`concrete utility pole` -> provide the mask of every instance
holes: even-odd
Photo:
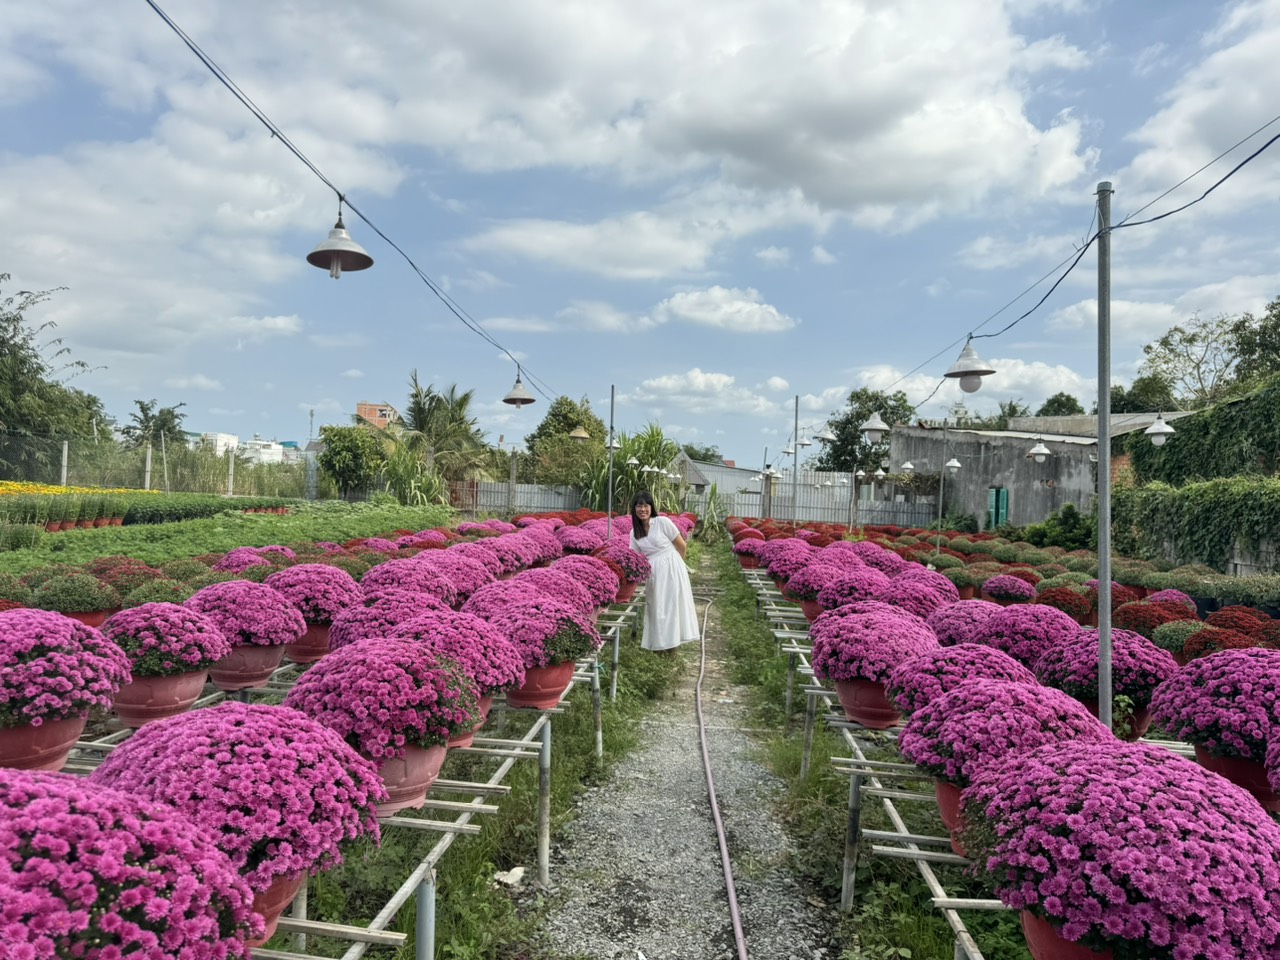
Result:
[[[1110,212],[1112,184],[1104,181],[1097,185],[1099,227],[1098,238],[1098,305],[1097,309],[1098,361],[1098,429],[1097,433],[1099,518],[1098,522],[1099,720],[1110,729],[1113,714],[1111,620],[1112,606],[1111,575],[1111,515],[1110,388],[1111,361],[1110,328],[1111,285],[1110,268]]]

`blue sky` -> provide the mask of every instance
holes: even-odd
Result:
[[[1280,113],[1280,0],[1216,4],[1195,0],[818,0],[587,2],[474,0],[461,4],[166,0],[162,7],[354,202],[526,368],[526,384],[591,402],[603,417],[615,384],[618,429],[633,432],[652,420],[677,439],[717,445],[725,456],[753,465],[788,441],[798,394],[803,424],[820,423],[856,387],[899,388],[924,401],[972,331],[1073,252],[1088,235],[1097,182],[1114,182],[1114,220],[1128,216]],[[516,374],[510,359],[455,320],[395,253],[351,213],[346,224],[377,263],[336,283],[302,259],[332,226],[337,200],[213,78],[143,0],[38,4],[0,0],[0,270],[14,276],[4,292],[66,286],[31,319],[55,321],[71,354],[96,368],[75,381],[126,420],[136,398],[185,404],[189,429],[305,440],[311,409],[318,424],[346,422],[359,400],[401,404],[414,369],[422,382],[475,390],[478,420],[492,441],[523,437],[538,424],[548,400],[517,411],[499,402]],[[1280,292],[1277,145],[1185,214],[1115,234],[1113,245],[1113,377],[1124,383],[1136,374],[1143,345],[1189,316],[1258,311]],[[980,414],[1011,398],[1035,405],[1062,389],[1088,403],[1096,388],[1096,259],[1091,251],[1042,308],[1003,336],[976,344],[998,371],[967,404]],[[1150,208],[1150,215],[1192,199],[1270,135],[1273,127]],[[961,395],[949,381],[920,410],[936,417]],[[991,333],[1033,303],[1045,286],[982,328]]]

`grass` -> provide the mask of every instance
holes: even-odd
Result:
[[[728,635],[733,681],[750,686],[749,703],[757,724],[778,731],[760,742],[765,763],[788,784],[778,808],[797,846],[794,871],[821,888],[834,905],[839,900],[849,797],[849,778],[834,772],[829,757],[848,754],[842,739],[824,729],[815,732],[808,774],[801,778],[803,724],[786,729],[783,709],[788,659],[779,653],[766,623],[756,615],[755,592],[741,575],[739,566],[726,544],[708,548],[722,591],[719,622]],[[838,936],[843,945],[842,960],[953,960],[954,935],[940,912],[932,908],[929,892],[913,862],[872,856],[864,840],[856,871],[854,911],[842,920]],[[1015,912],[972,911],[962,917],[988,960],[1029,960]],[[979,881],[969,879],[954,867],[937,867],[947,891],[959,897],[991,897]],[[932,805],[914,804],[910,821],[932,835],[946,835]],[[861,809],[864,829],[893,829],[880,801],[868,798]],[[901,761],[894,748],[888,745],[878,753],[868,753],[868,759]],[[913,788],[930,793],[932,785],[924,779]]]

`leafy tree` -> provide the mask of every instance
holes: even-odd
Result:
[[[1201,319],[1197,313],[1184,324],[1174,326],[1156,341],[1143,347],[1145,358],[1139,372],[1143,375],[1154,375],[1169,384],[1183,409],[1196,409],[1218,401],[1229,394],[1236,378],[1237,350],[1233,332],[1238,319],[1221,314],[1210,319]]]
[[[1030,407],[1019,400],[1001,401],[997,412],[987,416],[973,418],[966,423],[966,427],[974,429],[1003,431],[1009,429],[1009,421],[1014,418],[1030,416]]]
[[[1065,392],[1060,392],[1048,398],[1036,412],[1035,417],[1059,417],[1085,415],[1085,411],[1077,398]]]
[[[606,456],[607,428],[603,421],[592,412],[589,401],[585,397],[576,402],[565,396],[559,396],[552,402],[538,427],[524,438],[528,455],[522,462],[522,475],[525,480],[560,485],[577,485],[588,465]],[[581,426],[590,436],[585,440],[574,439],[569,434]]]
[[[411,374],[409,396],[400,415],[379,437],[387,455],[403,444],[431,472],[437,472],[448,481],[482,480],[491,478],[491,452],[469,407],[474,397],[473,389],[459,393],[456,384],[441,393],[430,385],[422,387],[414,370]]]
[[[186,403],[179,403],[174,406],[157,408],[157,401],[153,399],[149,401],[134,400],[138,410],[131,415],[131,423],[121,429],[130,448],[142,447],[149,443],[158,449],[161,445],[162,435],[167,445],[172,445],[175,440],[184,437],[183,424],[186,415],[178,412]]]
[[[844,410],[833,413],[827,422],[836,439],[826,445],[815,461],[815,470],[853,472],[861,468],[869,473],[874,472],[888,452],[888,434],[878,444],[870,444],[862,436],[861,425],[874,413],[879,413],[887,425],[909,422],[914,416],[914,409],[902,390],[891,394],[864,387],[851,391]]]
[[[682,448],[688,457],[694,461],[710,463],[723,463],[723,456],[716,445],[700,445],[693,443],[684,443]]]
[[[1110,408],[1112,413],[1138,413],[1179,410],[1178,402],[1174,397],[1170,384],[1159,376],[1153,375],[1144,375],[1136,378],[1128,389],[1120,385],[1112,385],[1110,393]],[[1093,415],[1097,413],[1096,401],[1092,407]]]
[[[317,458],[318,466],[333,479],[343,499],[354,499],[355,494],[367,488],[377,476],[383,459],[377,438],[367,427],[357,426],[323,426],[319,436],[324,445],[324,449]]]
[[[679,481],[670,481],[663,475],[643,471],[644,467],[670,468],[681,448],[675,441],[665,438],[659,426],[650,422],[644,430],[634,435],[618,434],[620,449],[614,455],[613,508],[614,513],[627,512],[635,493],[642,489],[650,491],[661,511],[682,510]],[[608,501],[608,463],[605,457],[590,463],[583,473],[580,482],[580,492],[583,505],[595,510],[607,510]],[[627,462],[633,458],[638,462],[633,466]]]
[[[51,320],[32,328],[23,315],[48,299],[54,291],[21,292],[0,301],[0,469],[13,478],[36,478],[52,464],[56,466],[62,438],[91,437],[95,423],[106,420],[102,405],[98,397],[66,385],[66,380],[89,369],[85,362],[68,360],[68,351],[57,337],[40,344],[39,337],[56,326]],[[9,280],[9,274],[0,274],[0,285]]]
[[[1231,336],[1237,359],[1235,374],[1238,384],[1247,388],[1272,375],[1280,372],[1280,296],[1269,303],[1262,317],[1258,318],[1246,312],[1231,325]]]

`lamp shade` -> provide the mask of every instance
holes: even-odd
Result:
[[[878,468],[873,475],[874,477],[878,478],[882,478],[886,476],[886,471],[882,468]]]
[[[795,454],[795,449],[789,446],[781,451],[784,456],[791,456]]]
[[[626,462],[630,466],[634,467],[639,465],[639,460],[634,456],[630,456]]]
[[[586,429],[581,425],[574,428],[568,435],[571,438],[580,442],[585,441],[590,439],[590,435]]]
[[[994,374],[994,369],[977,355],[970,342],[967,342],[960,356],[944,374],[946,378],[959,380],[962,391],[969,393],[975,392],[981,387],[981,378]]]
[[[811,441],[806,437],[802,435],[797,442],[797,446],[801,448],[806,448],[811,446]]]
[[[906,461],[901,465],[900,469],[905,473],[910,473],[914,471],[914,464],[910,461]]]
[[[1032,457],[1037,463],[1044,463],[1047,457],[1051,456],[1051,451],[1044,445],[1042,441],[1038,441],[1034,447],[1029,451],[1028,456]]]
[[[515,406],[523,406],[535,402],[535,398],[527,391],[522,382],[520,372],[518,367],[517,377],[512,388],[503,398],[503,402]]]
[[[866,422],[861,425],[860,429],[868,443],[878,443],[889,430],[889,426],[885,423],[878,412],[873,412]]]
[[[953,457],[945,465],[946,468],[953,476],[958,472],[962,465],[957,459]]]
[[[361,246],[353,241],[346,229],[340,212],[337,222],[325,241],[319,243],[305,259],[314,266],[328,270],[332,279],[339,279],[343,271],[352,272],[367,269],[373,265],[373,259]]]
[[[836,437],[826,424],[812,435],[814,439],[822,443],[828,443],[836,441]]]
[[[1143,433],[1149,437],[1153,445],[1158,447],[1163,446],[1168,439],[1177,432],[1168,423],[1163,420],[1162,413],[1156,419]]]

